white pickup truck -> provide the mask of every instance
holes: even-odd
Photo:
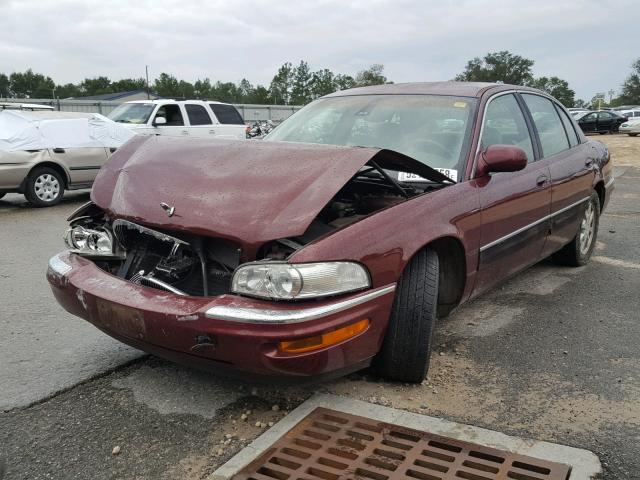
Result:
[[[165,99],[158,100],[146,100],[126,102],[114,109],[108,116],[111,120],[120,123],[134,131],[136,134],[147,135],[184,136],[235,139],[246,139],[246,126],[240,114],[233,105],[218,102],[193,100],[181,101]]]

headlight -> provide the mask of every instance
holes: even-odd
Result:
[[[624,123],[620,126],[623,127],[627,127],[630,125],[628,123]]]
[[[111,255],[113,252],[113,239],[111,233],[106,230],[99,230],[87,229],[81,226],[76,226],[68,230],[65,236],[65,243],[72,249],[80,253],[84,253],[96,255]]]
[[[371,284],[367,270],[359,264],[351,262],[332,262],[297,264],[277,263],[263,263],[257,262],[243,265],[238,268],[234,274],[232,282],[232,292],[245,295],[263,298],[289,300],[305,299],[323,297],[369,288]]]

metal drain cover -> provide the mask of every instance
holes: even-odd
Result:
[[[569,466],[458,440],[319,407],[314,410],[274,443],[260,456],[233,476],[234,480],[441,480],[447,479],[488,480],[508,479],[521,480],[568,480],[570,472]]]

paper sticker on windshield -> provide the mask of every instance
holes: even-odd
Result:
[[[455,101],[457,102],[454,102],[453,106],[457,108],[464,108],[468,106],[467,102],[459,101]]]
[[[408,182],[425,182],[429,180],[415,174],[406,172],[399,172],[399,181]],[[451,179],[455,182],[457,182],[457,170],[453,169],[435,168],[434,169]]]

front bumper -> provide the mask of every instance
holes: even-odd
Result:
[[[310,377],[344,373],[367,365],[380,348],[393,302],[395,285],[389,285],[336,299],[293,303],[271,302],[230,295],[215,297],[186,297],[134,284],[104,271],[89,260],[64,251],[50,259],[47,277],[56,299],[67,311],[88,321],[103,331],[125,343],[170,360],[224,373],[237,371],[260,376],[279,377]],[[342,343],[315,351],[297,354],[279,352],[277,345],[279,341],[315,336],[366,318],[370,321],[369,328],[359,335]]]

